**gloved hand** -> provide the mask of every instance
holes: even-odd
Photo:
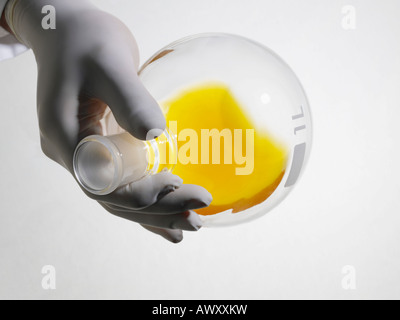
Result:
[[[37,102],[42,149],[46,155],[63,166],[73,175],[73,153],[80,140],[88,135],[104,133],[100,122],[108,105],[120,126],[139,139],[145,139],[148,132],[154,129],[164,130],[166,125],[165,119],[158,105],[141,83],[137,75],[139,57],[137,45],[132,35],[123,23],[109,14],[99,10],[87,0],[9,0],[6,10],[7,23],[14,34],[24,44],[33,49],[38,67],[38,79]],[[110,213],[135,222],[173,242],[182,241],[182,230],[194,231],[201,227],[199,216],[191,210],[209,205],[212,199],[211,195],[202,187],[193,185],[183,185],[180,178],[170,173],[163,172],[122,187],[110,195],[104,196],[87,195],[96,200]],[[56,30],[42,28],[42,19],[46,16],[42,12],[42,8],[47,5],[53,6],[56,11]]]

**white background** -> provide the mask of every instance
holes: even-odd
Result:
[[[178,245],[171,244],[132,223],[107,214],[99,205],[85,197],[68,173],[41,154],[35,106],[36,66],[31,51],[13,60],[0,63],[1,112],[0,127],[1,164],[0,169],[0,298],[47,298],[210,299],[280,299],[303,298],[341,299],[400,298],[400,154],[399,150],[400,88],[400,2],[396,0],[374,1],[266,0],[96,0],[99,6],[121,18],[134,33],[141,49],[142,62],[163,46],[181,37],[202,32],[225,32],[243,35],[265,44],[279,54],[294,70],[304,85],[312,107],[315,133],[313,150],[306,172],[294,192],[277,208],[259,220],[240,226],[223,229],[203,229],[196,233],[186,233],[184,241]],[[43,265],[53,265],[57,272],[57,290],[45,291],[41,286]],[[357,30],[342,29],[342,9],[343,5],[354,5],[357,11]],[[357,274],[357,290],[342,289],[342,268],[347,265],[355,266]]]

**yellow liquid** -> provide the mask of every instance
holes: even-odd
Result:
[[[185,184],[197,184],[207,189],[213,195],[213,201],[209,207],[195,211],[200,215],[211,215],[231,209],[234,213],[239,212],[261,203],[268,199],[282,181],[286,168],[288,153],[286,148],[275,140],[265,131],[257,130],[251,121],[228,88],[219,84],[207,84],[183,91],[177,96],[162,103],[162,106],[172,133],[177,136],[179,155],[176,167],[174,168],[173,173],[181,177]],[[222,157],[220,164],[213,164],[211,151],[209,164],[202,164],[201,143],[202,129],[217,129],[221,131],[228,128],[232,133],[236,129],[241,129],[243,133],[242,138],[242,154],[248,157],[253,157],[254,163],[252,173],[247,175],[237,175],[237,168],[244,167],[244,164],[239,165],[234,161],[224,161],[224,139],[221,139],[220,150]],[[190,154],[194,149],[187,149],[188,138],[179,134],[186,129],[192,129],[197,133],[199,149],[197,153]],[[246,155],[246,147],[249,142],[246,138],[246,129],[254,129],[254,151],[252,155]],[[197,160],[187,164],[182,164],[181,158],[185,155]],[[177,123],[177,128],[173,128],[170,121]],[[210,151],[212,148],[212,143],[210,138]],[[181,153],[184,147],[186,155]],[[233,141],[232,146],[237,146]]]

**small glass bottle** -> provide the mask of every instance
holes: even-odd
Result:
[[[145,177],[165,170],[172,171],[177,162],[177,148],[176,137],[166,129],[162,135],[155,139],[147,141],[143,141],[135,138],[126,132],[109,136],[92,135],[85,138],[78,145],[75,151],[73,164],[75,175],[82,187],[93,194],[98,195],[106,195],[111,193],[119,187],[141,179]]]

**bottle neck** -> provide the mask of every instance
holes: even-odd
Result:
[[[166,170],[171,172],[177,163],[177,146],[176,137],[166,129],[162,135],[155,139],[147,141],[142,141],[133,137],[128,133],[124,133],[112,136],[105,137],[96,135],[87,137],[81,141],[75,151],[74,158],[74,170],[76,178],[82,187],[93,194],[100,195],[105,195],[113,192],[119,187],[141,179],[146,176],[155,174]]]
[[[176,165],[178,160],[178,149],[176,136],[167,128],[162,135],[155,139],[147,141],[143,141],[146,145],[148,153],[148,163],[147,172],[150,174],[154,174],[159,173],[163,171],[167,171],[172,172]]]

